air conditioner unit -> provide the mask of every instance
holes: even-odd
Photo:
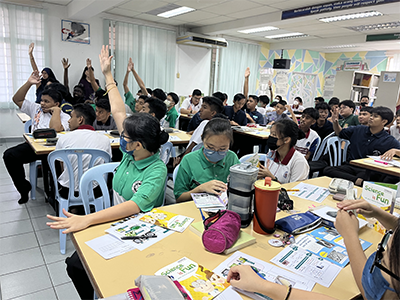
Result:
[[[203,36],[195,34],[192,34],[179,37],[176,39],[177,44],[180,44],[199,47],[212,48],[227,47],[228,45],[227,41],[223,38],[217,37],[211,37]]]

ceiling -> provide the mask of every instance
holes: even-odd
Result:
[[[400,41],[365,42],[366,34],[400,33],[400,26],[396,29],[377,30],[365,32],[359,32],[346,28],[352,26],[365,25],[400,21],[400,2],[332,12],[284,20],[281,20],[281,11],[300,8],[306,6],[327,3],[333,1],[319,0],[167,0],[163,1],[155,0],[48,0],[7,0],[7,2],[15,2],[32,5],[39,5],[45,2],[68,6],[69,18],[77,20],[83,20],[98,14],[105,13],[173,26],[179,26],[187,31],[199,33],[206,35],[216,35],[228,38],[244,39],[256,42],[265,42],[270,44],[270,49],[306,49],[327,52],[372,51],[376,50],[383,51],[391,50],[400,51]],[[175,4],[181,6],[187,6],[197,10],[168,19],[145,13],[152,10],[163,7],[169,4]],[[364,12],[373,10],[381,12],[382,16],[346,21],[326,23],[317,20],[322,17],[332,16],[357,12]],[[287,32],[300,32],[309,36],[305,37],[283,40],[266,39],[265,35],[273,35]],[[279,30],[250,34],[239,33],[238,30],[254,28],[264,26],[276,26]],[[351,45],[356,46],[351,48],[325,49],[326,46]]]

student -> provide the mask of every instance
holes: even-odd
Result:
[[[360,106],[363,107],[368,106],[369,102],[370,101],[368,96],[366,95],[365,95],[361,97],[360,102]]]
[[[73,107],[73,111],[71,113],[71,117],[68,122],[71,131],[73,132],[63,135],[61,135],[56,144],[56,150],[62,149],[77,148],[99,149],[105,151],[111,155],[111,150],[110,139],[103,134],[95,132],[95,128],[91,124],[95,123],[96,115],[92,108],[89,104],[78,104]],[[68,199],[69,185],[69,175],[67,170],[65,169],[58,179],[58,181],[61,187],[60,194],[63,198]],[[75,157],[70,159],[74,170],[75,186],[75,192],[79,192],[78,171],[77,162]],[[83,172],[87,171],[90,160],[90,156],[88,155],[82,160],[83,168]],[[100,160],[94,163],[98,166],[101,162]],[[96,103],[97,106],[101,100]]]
[[[242,109],[246,102],[246,99],[244,95],[240,93],[239,93],[234,96],[234,97],[232,106],[226,106],[224,107],[224,111],[223,113],[229,118],[230,122],[231,125],[236,126],[243,126],[247,125],[247,118],[245,113]]]
[[[278,102],[283,100],[282,96],[278,95],[277,96],[276,94],[275,99],[274,101],[278,101]]]
[[[108,46],[103,46],[100,57],[100,63],[108,86],[111,109],[121,136],[121,149],[124,153],[123,158],[114,175],[113,184],[114,206],[95,213],[83,216],[78,216],[63,210],[65,217],[46,216],[53,221],[46,224],[54,229],[65,229],[64,233],[80,231],[92,225],[103,223],[124,218],[140,212],[146,212],[157,206],[161,205],[164,197],[163,191],[167,174],[166,166],[159,158],[159,147],[168,140],[168,133],[161,131],[158,120],[149,114],[134,114],[127,118],[123,101],[113,80],[111,69],[111,57],[109,57]],[[82,299],[92,299],[94,293],[93,289],[76,252],[66,260],[68,273]]]
[[[315,97],[315,105],[317,105],[319,103],[325,102],[324,98],[322,97]]]
[[[62,58],[62,63],[64,71],[64,83],[63,83],[66,88],[68,92],[66,97],[64,98],[66,102],[67,102],[73,105],[80,103],[84,103],[85,102],[84,89],[83,85],[79,84],[74,86],[72,96],[69,90],[69,86],[68,71],[70,64],[68,61],[68,58]]]
[[[259,112],[264,116],[266,113],[266,109],[270,102],[270,98],[266,95],[263,95],[259,96],[259,98],[260,101],[258,103],[257,108],[256,108],[258,112]]]
[[[152,97],[146,99],[141,111],[139,112],[144,113],[148,113],[155,117],[160,121],[165,116],[167,109],[167,108],[164,102],[158,98]]]
[[[204,145],[200,150],[192,152],[186,155],[180,164],[176,179],[174,185],[174,193],[177,202],[187,201],[191,199],[191,193],[200,193],[205,192],[215,194],[220,194],[227,189],[226,185],[230,172],[230,166],[241,163],[235,153],[229,150],[230,145],[233,141],[233,133],[229,121],[221,118],[214,118],[208,122],[204,129],[202,136],[202,140]]]
[[[359,120],[358,122],[358,117],[353,114],[354,113],[355,105],[353,101],[349,100],[345,100],[339,103],[339,112],[343,119],[340,119],[338,123],[341,128],[347,128],[350,126],[355,126],[360,125]]]
[[[133,68],[133,63],[131,59],[128,61],[127,70],[124,79],[123,83],[124,93],[125,102],[126,108],[127,113],[131,114],[137,111],[135,109],[136,100],[130,91],[128,84],[129,75]],[[140,92],[141,94],[141,90],[139,90]]]
[[[140,95],[137,99],[135,103],[135,112],[141,112],[143,108],[145,101],[148,97],[144,95]]]
[[[398,299],[400,296],[400,283],[399,279],[400,275],[399,267],[400,231],[398,218],[370,204],[364,200],[346,200],[337,204],[339,210],[335,222],[335,227],[342,236],[350,262],[351,269],[356,283],[364,299],[372,299],[376,300],[385,299]],[[259,293],[274,299],[295,299],[324,300],[332,300],[332,297],[317,293],[301,290],[270,282],[259,277],[250,266],[246,265],[232,267],[229,272],[227,280],[232,286],[246,291]],[[358,220],[354,214],[349,211],[354,210],[368,218],[373,217],[383,224],[387,230],[392,229],[393,233],[389,235],[388,245],[377,250],[367,258],[360,244],[358,233],[359,229]],[[382,259],[376,259],[377,254],[382,255]]]
[[[291,107],[294,111],[302,112],[305,108],[304,109],[302,98],[297,96],[297,97],[294,98],[294,101]]]
[[[88,58],[86,61],[86,65],[82,73],[82,75],[79,81],[79,84],[82,84],[84,88],[85,94],[85,99],[90,99],[90,98],[97,89],[93,88],[93,83],[96,83],[97,86],[100,86],[98,79],[93,80],[94,77],[90,79],[89,68],[94,73],[94,69],[91,64],[91,60]]]
[[[199,112],[200,118],[203,120],[193,133],[185,152],[182,157],[187,154],[191,152],[194,147],[202,142],[202,136],[204,128],[211,119],[218,114],[221,114],[224,108],[223,104],[222,104],[221,100],[215,97],[204,97],[203,100],[202,106]]]
[[[229,105],[227,104],[228,100],[228,95],[225,93],[223,93],[223,94],[225,98],[224,102],[223,100],[223,105],[225,106]]]
[[[186,98],[182,103],[181,107],[180,108],[180,113],[183,114],[196,114],[200,109],[202,104],[201,97],[202,99],[202,94],[200,90],[199,89],[194,89],[190,98]]]
[[[336,134],[341,138],[349,140],[350,144],[347,157],[348,162],[345,162],[340,166],[332,167],[333,166],[326,167],[323,171],[324,175],[334,178],[341,178],[349,180],[361,187],[364,180],[368,180],[367,175],[367,170],[363,168],[358,167],[348,164],[349,161],[357,159],[365,158],[369,155],[382,155],[390,149],[400,149],[400,143],[393,137],[388,134],[384,129],[385,125],[393,121],[394,116],[393,113],[389,108],[381,106],[374,108],[368,126],[361,125],[359,126],[353,126],[343,130],[339,125],[338,121],[338,110],[332,116],[334,121],[333,126]]]
[[[396,119],[394,123],[390,128],[390,133],[394,138],[400,142],[400,108],[396,113]]]
[[[294,148],[298,139],[303,139],[305,136],[304,132],[300,130],[295,123],[288,119],[284,119],[274,123],[271,128],[270,135],[267,141],[267,145],[269,149],[267,156],[266,166],[261,166],[258,174],[258,178],[270,177],[275,180],[281,183],[288,183],[307,179],[309,171],[309,167],[307,161],[304,156]]]
[[[310,127],[315,124],[319,117],[319,113],[315,108],[309,107],[304,110],[300,119],[299,127],[305,134],[305,138],[298,140],[294,148],[305,156],[306,160],[311,160],[314,154],[317,149],[317,145],[319,144],[320,139],[318,134]]]
[[[331,122],[332,122],[332,113],[335,109],[339,108],[340,100],[336,97],[332,97],[328,103],[330,107],[330,109],[329,114],[327,120]],[[339,115],[339,118],[342,119],[342,116]]]
[[[39,73],[36,69],[31,75],[26,83],[20,87],[13,97],[13,101],[22,111],[30,116],[32,120],[31,133],[37,129],[50,128],[55,129],[57,132],[69,130],[68,120],[71,116],[61,111],[60,106],[62,99],[61,95],[56,91],[50,89],[42,92],[40,105],[25,99],[25,97],[32,85],[36,85],[40,83],[40,78]],[[44,165],[47,161],[47,156],[37,156],[29,144],[26,142],[10,148],[5,151],[3,155],[3,159],[8,172],[15,186],[21,197],[18,201],[19,205],[25,203],[29,200],[29,192],[31,189],[31,184],[25,177],[25,173],[23,165],[38,160],[42,160]]]
[[[246,115],[248,123],[264,124],[264,118],[262,114],[256,110],[256,108],[259,102],[259,98],[255,95],[250,95],[248,98],[248,100],[246,106]]]
[[[165,117],[165,121],[163,125],[164,128],[175,128],[176,124],[176,121],[179,115],[175,107],[179,102],[179,98],[177,94],[172,92],[170,92],[169,94],[168,92],[166,103],[165,101],[167,108],[167,112]]]
[[[283,100],[279,100],[275,105],[275,111],[270,112],[266,114],[265,123],[265,124],[270,125],[271,125],[275,122],[280,121],[278,120],[289,118],[288,115],[283,112],[287,109],[286,108],[287,102]],[[277,97],[279,96],[278,94]]]
[[[116,123],[111,115],[111,110],[110,103],[108,98],[101,98],[96,101],[95,106],[96,104],[96,112],[95,114],[96,118],[94,122],[93,121],[93,126],[95,130],[113,130],[117,129]]]
[[[363,106],[365,107],[361,107],[358,117],[358,122],[359,120],[360,125],[364,125],[368,126],[368,123],[370,118],[373,111],[373,108],[368,106]]]
[[[316,123],[311,126],[311,129],[315,131],[319,136],[321,141],[325,139],[325,137],[332,133],[334,131],[332,122],[328,121],[327,118],[330,110],[330,106],[326,103],[325,102],[323,103],[318,103],[315,108],[318,112],[319,113],[319,117],[316,122]]]

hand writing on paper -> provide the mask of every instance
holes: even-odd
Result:
[[[222,193],[223,192],[227,190],[227,186],[224,182],[217,180],[212,180],[208,182],[203,184],[202,184],[198,187],[201,192],[205,192],[207,193],[221,195]]]
[[[252,268],[248,265],[242,265],[240,266],[235,266],[231,268],[228,275],[227,280],[232,286],[246,291],[253,292],[260,292],[260,288],[267,282],[260,277],[259,277]]]

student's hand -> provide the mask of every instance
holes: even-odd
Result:
[[[248,66],[245,71],[245,78],[248,78],[250,75],[250,69]]]
[[[271,121],[271,122],[266,125],[272,125],[276,122],[275,121]]]
[[[344,210],[339,210],[337,213],[336,219],[335,220],[334,225],[337,231],[341,234],[344,239],[358,238],[359,224],[359,222],[357,218],[352,212],[348,212]]]
[[[53,107],[52,107],[48,109],[50,113],[61,113],[61,108],[59,106],[55,106]]]
[[[272,81],[270,79],[268,82],[268,85],[271,89],[272,85]]]
[[[382,155],[381,154],[381,158],[385,160],[392,160],[395,155],[400,153],[400,150],[398,149],[391,149],[387,151]]]
[[[108,45],[106,46],[103,45],[99,57],[101,68],[102,71],[104,75],[109,74],[111,74],[111,61],[113,57],[109,55],[109,49]]]
[[[129,58],[127,69],[128,72],[130,72],[134,69],[134,65],[132,60],[133,59]]]
[[[257,177],[258,179],[268,177],[275,178],[275,176],[270,172],[268,167],[269,167],[270,160],[268,158],[267,162],[267,166],[260,165],[259,171]]]
[[[241,265],[239,266],[235,266],[231,268],[228,274],[227,280],[232,286],[246,291],[253,292],[259,292],[261,287],[267,283],[267,282],[257,275],[255,271],[248,265]]]
[[[293,112],[292,107],[288,104],[286,105],[285,106],[285,107],[288,111],[292,113]]]
[[[186,134],[193,135],[194,131],[191,131],[187,132],[188,133]]]
[[[32,55],[33,53],[34,47],[34,43],[31,43],[29,46],[29,50],[28,51],[29,55]]]
[[[87,99],[87,101],[86,99],[84,103],[87,104],[94,104],[94,101],[89,99]]]
[[[255,123],[255,122],[251,116],[247,113],[246,112],[246,116],[249,122],[251,123]]]
[[[63,210],[63,214],[68,217],[67,218],[59,217],[48,215],[47,214],[47,218],[56,222],[47,222],[46,225],[53,229],[67,229],[62,232],[65,234],[82,230],[90,226],[90,223],[87,217],[87,215],[82,216],[73,214],[68,212],[64,209]]]
[[[241,126],[239,124],[234,121],[230,121],[230,124],[233,126]]]
[[[334,108],[332,111],[332,117],[331,115],[332,121],[333,123],[338,121],[339,119],[339,108]]]
[[[212,180],[208,182],[203,184],[201,184],[198,188],[202,191],[200,192],[205,192],[207,193],[221,195],[222,193],[223,192],[227,190],[227,186],[224,182],[217,180]]]
[[[39,71],[35,70],[37,71],[32,72],[31,76],[28,78],[28,82],[32,85],[35,85],[40,83],[41,81],[40,74],[39,76]]]
[[[375,217],[375,212],[376,207],[370,204],[370,203],[363,199],[358,199],[360,200],[345,200],[337,204],[337,207],[346,211],[351,210],[356,210],[356,213],[359,214],[363,215],[364,217],[369,218]]]
[[[67,57],[67,59],[65,58],[62,59],[62,64],[64,69],[67,70],[70,66],[68,59]]]
[[[86,61],[86,65],[88,69],[91,68],[92,64],[91,59],[87,58]]]

